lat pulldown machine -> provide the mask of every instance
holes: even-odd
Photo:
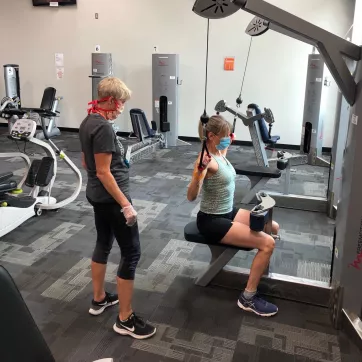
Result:
[[[193,10],[196,14],[209,19],[218,19],[227,17],[241,9],[258,17],[255,21],[255,31],[261,34],[270,29],[317,47],[347,102],[351,105],[350,121],[344,157],[342,188],[341,196],[338,208],[336,227],[333,249],[333,256],[331,268],[330,288],[331,302],[330,309],[333,322],[336,327],[344,326],[354,331],[361,341],[362,337],[362,290],[361,286],[362,278],[362,243],[360,235],[362,215],[362,210],[360,206],[362,177],[362,170],[360,166],[360,156],[362,152],[362,89],[356,85],[362,81],[362,65],[361,58],[362,48],[320,28],[262,0],[224,0],[215,2],[210,0],[197,0],[194,5]],[[355,77],[351,73],[345,61],[344,56],[358,62]],[[293,288],[299,288],[295,284]]]
[[[325,113],[326,100],[330,83],[325,76],[325,64],[323,58],[320,54],[316,54],[314,45],[313,51],[308,58],[308,64],[304,110],[300,154],[279,153],[277,158],[268,159],[265,149],[269,144],[273,145],[279,140],[279,136],[271,136],[271,128],[275,119],[259,119],[258,123],[242,121],[248,127],[256,156],[257,165],[265,167],[275,166],[275,162],[281,162],[280,157],[289,161],[285,170],[285,180],[282,192],[269,192],[275,199],[279,207],[325,213],[335,219],[340,192],[342,175],[343,153],[347,136],[349,107],[347,101],[340,95],[338,103],[334,138],[332,150],[331,162],[322,158],[323,138],[323,124]],[[291,167],[306,164],[330,167],[330,175],[328,184],[327,197],[309,196],[290,194]],[[236,105],[239,109],[242,102],[242,92],[252,44],[253,37],[262,35],[269,30],[269,25],[264,23],[262,19],[255,17],[247,27],[246,33],[251,36],[245,69],[239,96],[236,101]],[[262,113],[258,106],[252,104],[248,106],[246,113],[250,117]],[[351,71],[354,67],[350,59],[347,65]],[[213,8],[217,13],[221,9],[214,6]],[[269,135],[266,127],[265,122],[269,124]],[[238,117],[234,116],[234,128]]]

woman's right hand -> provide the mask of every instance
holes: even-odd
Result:
[[[197,169],[200,174],[207,169],[208,166],[211,161],[211,156],[205,153],[201,162],[200,164],[200,159],[198,159],[198,165]]]
[[[211,156],[206,153],[203,157],[202,161],[200,166],[200,156],[195,163],[195,167],[194,167],[192,179],[188,187],[187,198],[190,201],[194,201],[197,197],[200,191],[201,185],[203,181],[203,180],[206,176],[208,167],[211,161]]]

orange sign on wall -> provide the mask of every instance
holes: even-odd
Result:
[[[235,59],[234,57],[226,57],[224,60],[224,70],[227,71],[234,71]]]

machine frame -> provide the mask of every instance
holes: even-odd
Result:
[[[362,239],[361,235],[362,223],[362,209],[360,205],[360,199],[362,180],[362,170],[360,166],[360,156],[362,152],[362,89],[358,85],[362,80],[362,65],[361,58],[362,48],[352,43],[262,0],[235,0],[223,1],[197,0],[194,5],[193,10],[197,15],[207,18],[216,19],[227,17],[241,9],[260,18],[255,30],[261,29],[260,34],[270,29],[312,45],[318,49],[347,102],[351,105],[350,119],[344,158],[341,194],[338,209],[332,257],[330,285],[331,302],[330,306],[332,320],[336,328],[343,326],[347,331],[353,330],[361,343],[362,337],[362,290],[361,286],[362,276]],[[343,57],[359,62],[353,76]],[[298,284],[293,286],[298,289]],[[306,285],[302,282],[300,286]]]

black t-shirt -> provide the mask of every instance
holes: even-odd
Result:
[[[115,201],[105,188],[96,175],[96,167],[94,154],[105,153],[112,153],[112,158],[110,168],[111,172],[115,179],[121,191],[129,198],[129,170],[124,161],[124,149],[113,128],[111,123],[98,114],[90,114],[83,121],[79,129],[79,134],[82,152],[84,153],[88,176],[86,192],[87,197],[92,201],[98,203],[109,203]]]

